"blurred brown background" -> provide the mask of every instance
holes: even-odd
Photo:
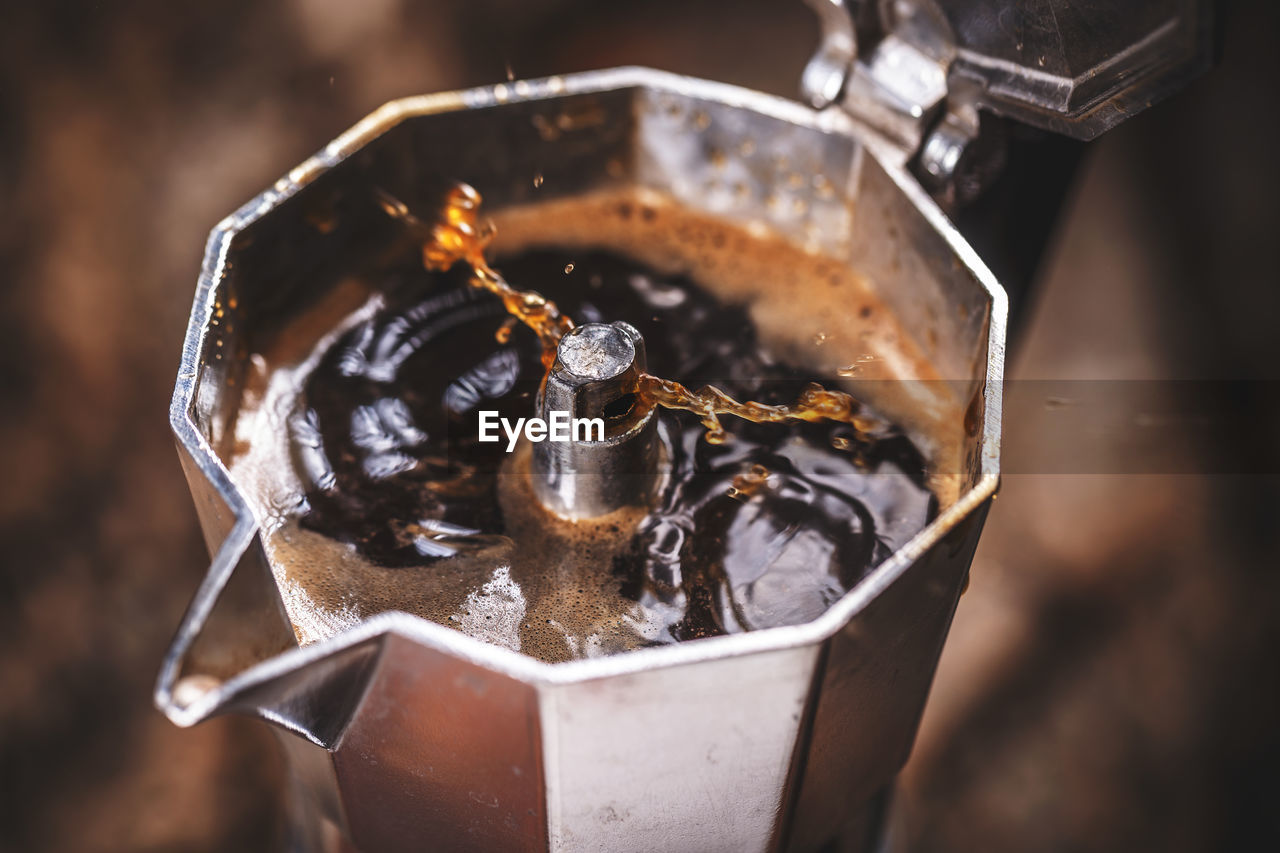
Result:
[[[0,850],[270,850],[279,847],[277,755],[264,727],[232,718],[178,731],[151,708],[150,691],[162,654],[207,562],[165,419],[206,232],[221,218],[379,103],[400,95],[618,64],[647,64],[791,95],[817,27],[799,0],[692,2],[314,0],[7,3],[0,6],[0,701]],[[1280,687],[1276,476],[1211,474],[1250,471],[1280,432],[1266,383],[1241,386],[1251,430],[1226,446],[1189,446],[1206,475],[1009,475],[992,512],[897,802],[895,827],[906,850],[1280,850]],[[1277,4],[1231,5],[1219,69],[1091,146],[1012,363],[1013,377],[1049,379],[1280,379],[1277,275]],[[1035,456],[1037,411],[1013,406],[1005,423],[1010,443]]]

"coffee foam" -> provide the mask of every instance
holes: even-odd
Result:
[[[956,500],[960,491],[964,435],[964,405],[876,292],[876,285],[843,261],[810,251],[758,223],[739,224],[688,209],[660,193],[635,188],[556,200],[500,211],[493,217],[498,228],[493,253],[508,255],[535,248],[558,248],[566,251],[600,249],[616,252],[663,273],[685,275],[726,303],[747,305],[761,341],[779,358],[829,378],[825,384],[849,392],[906,430],[928,458],[929,485],[944,509]]]
[[[299,526],[296,517],[287,520],[266,539],[266,549],[300,643],[307,644],[343,630],[378,612],[403,609],[480,639],[550,662],[617,652],[643,644],[658,625],[641,606],[621,595],[621,580],[609,571],[646,511],[628,507],[598,519],[567,523],[551,514],[534,497],[530,475],[530,444],[523,441],[500,472],[498,489],[507,535],[484,537],[485,544],[450,557],[445,570],[382,567],[363,558],[354,548]]]
[[[504,465],[498,489],[508,535],[485,537],[485,543],[448,559],[448,572],[386,567],[373,564],[348,545],[299,526],[305,490],[291,457],[287,418],[298,408],[300,388],[340,331],[382,304],[363,283],[322,302],[298,322],[307,340],[316,342],[304,357],[293,334],[284,334],[277,349],[257,356],[236,425],[231,475],[251,500],[284,604],[301,644],[323,639],[382,611],[404,610],[546,661],[611,653],[644,644],[661,625],[639,604],[623,595],[609,568],[643,516],[641,509],[624,509],[602,519],[568,523],[547,512],[534,497],[528,475],[527,442]],[[811,253],[765,229],[734,224],[689,211],[652,192],[626,191],[554,201],[498,212],[495,251],[499,256],[536,248],[608,250],[663,272],[684,274],[725,302],[747,305],[762,343],[782,359],[831,378],[828,384],[852,392],[908,431],[929,460],[930,486],[943,508],[956,499],[963,424],[962,407],[948,397],[933,368],[865,279],[841,261]],[[839,377],[842,368],[857,365],[857,379]]]

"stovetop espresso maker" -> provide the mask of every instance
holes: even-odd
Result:
[[[1007,302],[1004,290],[943,210],[958,210],[1000,174],[1000,127],[1010,121],[1087,140],[1176,89],[1208,63],[1208,13],[1195,1],[1010,3],[1006,0],[809,0],[822,21],[822,44],[801,78],[804,105],[736,87],[642,68],[620,68],[402,99],[379,108],[217,226],[209,238],[169,416],[213,561],[162,665],[155,702],[178,726],[234,711],[270,721],[287,756],[292,850],[490,850],[857,851],[878,845],[885,794],[909,753],[930,684],[998,479]],[[499,220],[544,202],[625,187],[789,241],[860,272],[930,360],[930,382],[906,371],[848,385],[874,398],[887,385],[920,387],[880,403],[902,423],[932,434],[953,493],[935,519],[814,621],[563,663],[547,664],[405,613],[382,612],[330,637],[299,643],[263,545],[262,514],[230,472],[247,375],[291,323],[388,248],[388,224],[372,211],[330,215],[343,198],[377,185],[413,206],[429,179],[445,174],[469,182]],[[562,478],[591,463],[580,454],[547,461]],[[816,289],[807,309],[817,325],[833,310]]]

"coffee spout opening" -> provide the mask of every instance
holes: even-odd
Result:
[[[646,367],[645,345],[639,331],[623,321],[609,324],[593,323],[577,327],[564,336],[557,347],[556,358],[538,397],[538,416],[553,428],[547,440],[534,444],[532,462],[534,491],[541,503],[556,514],[571,519],[597,518],[626,506],[651,503],[661,471],[653,407],[638,395],[638,382]],[[564,424],[567,440],[555,440],[556,424]]]

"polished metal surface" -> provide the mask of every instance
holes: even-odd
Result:
[[[854,67],[845,89],[842,107],[889,138],[907,152],[917,151],[928,128],[945,108],[947,99],[946,63],[914,43],[895,34],[890,34],[880,41],[865,59]]]
[[[596,518],[628,505],[644,505],[652,502],[659,480],[659,450],[653,409],[636,401],[637,381],[646,366],[644,342],[637,329],[622,321],[610,324],[592,323],[577,327],[562,338],[538,401],[538,415],[549,424],[556,413],[565,413],[571,419],[600,419],[601,431],[599,439],[573,436],[571,441],[542,441],[534,444],[531,456],[534,491],[545,507],[568,519]]]
[[[840,95],[848,70],[852,67],[857,56],[857,43],[852,19],[843,0],[804,0],[819,17],[821,24],[821,40],[818,50],[804,69],[800,86],[803,96],[813,108],[821,109],[835,102]]]
[[[169,416],[214,561],[162,665],[155,703],[183,727],[227,711],[255,715],[277,726],[287,740],[300,848],[334,850],[731,851],[864,849],[872,805],[906,760],[942,645],[998,478],[1006,301],[990,272],[902,165],[864,142],[858,125],[841,111],[821,111],[739,88],[643,69],[626,68],[403,99],[377,110],[216,227],[209,239]],[[961,450],[953,471],[958,496],[936,519],[813,622],[551,665],[402,612],[382,613],[327,639],[299,647],[281,605],[252,505],[228,473],[245,375],[297,317],[403,247],[395,224],[361,201],[375,185],[414,206],[438,177],[473,183],[494,212],[534,204],[534,174],[543,175],[541,199],[629,188],[800,243],[862,273],[926,354],[941,380],[926,391],[954,395],[963,413],[943,425]]]
[[[1189,80],[1207,70],[1212,60],[1211,20],[1212,4],[1207,0],[1064,0],[1037,0],[1011,3],[1006,0],[934,0],[954,31],[957,54],[951,75],[980,83],[983,105],[997,113],[1079,139],[1090,139],[1182,88]]]
[[[970,104],[964,104],[949,111],[933,128],[923,142],[919,155],[920,170],[932,188],[945,187],[956,175],[968,146],[977,139],[980,131],[980,121],[976,109]]]
[[[1209,67],[1213,58],[1211,0],[1154,0],[1138,3],[1111,0],[881,0],[877,3],[815,0],[823,34],[818,52],[806,69],[802,85],[808,100],[819,106],[836,102],[842,90],[846,109],[916,151],[924,134],[909,127],[915,106],[928,111],[937,106],[933,83],[921,90],[921,70],[932,79],[940,70],[953,99],[1035,126],[1080,139],[1090,139],[1176,91]],[[864,59],[838,47],[849,40],[851,6],[874,11],[875,27],[883,37]],[[931,70],[921,57],[933,58],[937,67]]]

